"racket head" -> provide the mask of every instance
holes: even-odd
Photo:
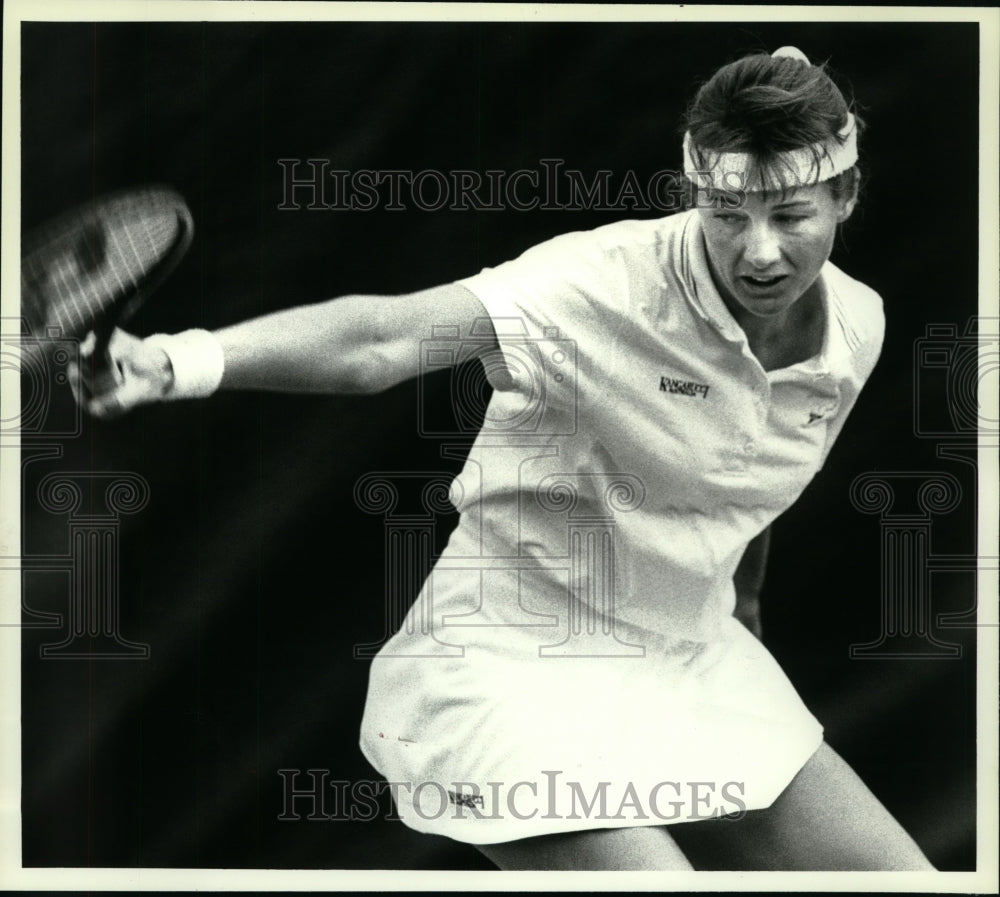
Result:
[[[21,263],[21,307],[29,334],[38,338],[58,337],[81,339],[91,330],[103,341],[118,324],[128,319],[162,283],[187,251],[194,234],[193,218],[181,195],[167,186],[151,186],[108,194],[67,212],[28,233],[22,240]]]

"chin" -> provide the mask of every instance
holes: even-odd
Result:
[[[759,302],[755,307],[747,307],[746,309],[749,314],[759,318],[772,318],[780,316],[788,312],[790,306],[783,303],[777,303],[770,305]]]
[[[794,304],[795,300],[789,298],[784,295],[777,295],[773,296],[742,296],[739,304],[748,312],[759,315],[770,315],[786,311]]]

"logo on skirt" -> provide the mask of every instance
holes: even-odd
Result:
[[[448,790],[447,792],[449,801],[452,805],[469,808],[482,808],[484,805],[484,800],[482,794],[465,794]]]

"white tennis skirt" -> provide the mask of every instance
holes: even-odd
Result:
[[[500,627],[477,615],[423,632],[415,619],[416,605],[406,625],[373,660],[360,744],[369,762],[386,778],[400,819],[413,829],[471,843],[495,843],[552,833],[598,828],[666,825],[731,816],[770,806],[822,742],[822,729],[766,649],[736,619],[726,617],[712,642],[668,641],[625,626],[592,641],[592,650],[540,651],[538,630],[523,625]]]

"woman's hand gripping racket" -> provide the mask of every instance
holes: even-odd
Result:
[[[21,271],[22,312],[31,333],[43,347],[51,336],[81,340],[81,369],[68,371],[77,400],[96,417],[112,417],[137,404],[157,399],[170,386],[171,370],[166,353],[115,328],[130,317],[165,279],[187,250],[193,236],[193,219],[182,197],[170,188],[152,187],[110,194],[65,214],[29,233],[22,242]]]

